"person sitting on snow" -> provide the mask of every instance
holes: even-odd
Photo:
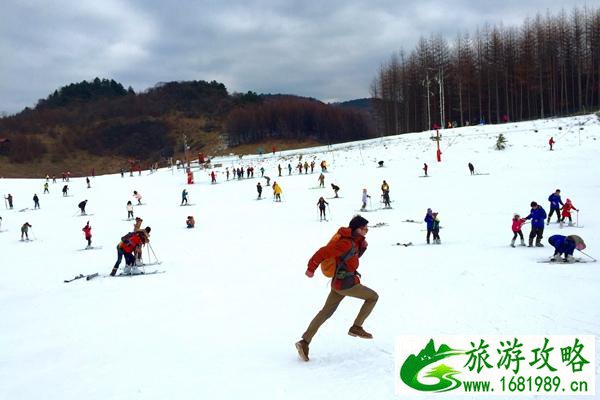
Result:
[[[188,228],[194,228],[195,226],[195,221],[193,216],[188,216],[186,220],[187,229]]]
[[[560,261],[561,255],[565,254],[564,255],[564,262],[575,262],[575,258],[573,256],[574,250],[576,249],[580,251],[585,249],[586,247],[585,243],[582,238],[576,235],[571,235],[567,236],[561,235],[552,235],[548,240],[550,244],[554,247],[555,251],[551,261]]]

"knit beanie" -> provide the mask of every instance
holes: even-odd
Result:
[[[363,217],[359,215],[355,215],[351,220],[349,224],[350,229],[353,231],[358,228],[365,226],[368,224],[368,220],[367,220]]]

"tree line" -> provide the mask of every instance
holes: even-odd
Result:
[[[299,98],[292,96],[276,96],[256,101],[250,102],[244,106],[237,107],[230,112],[225,123],[225,130],[228,135],[229,147],[247,143],[254,143],[274,138],[298,140],[310,138],[323,143],[333,143],[364,139],[372,136],[373,130],[369,123],[365,113],[357,110],[340,108],[311,99]]]
[[[562,11],[557,15],[549,14],[526,19],[520,27],[484,26],[471,35],[467,32],[458,33],[451,44],[439,34],[421,38],[410,54],[400,51],[382,64],[371,85],[371,94],[374,99],[377,129],[382,134],[389,135],[449,126],[463,126],[476,123],[494,123],[550,117],[589,111],[600,108],[600,9],[575,8],[569,13]]]

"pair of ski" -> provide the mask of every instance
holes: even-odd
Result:
[[[97,277],[105,278],[112,277],[131,277],[147,275],[151,275],[164,273],[167,271],[161,270],[156,270],[152,271],[136,274],[128,274],[122,273],[112,276],[109,274],[104,274],[100,275],[99,273],[95,273],[87,275],[80,274],[69,280],[64,280],[65,283],[69,283],[84,278],[88,281]]]
[[[539,260],[538,263],[561,264],[568,264],[583,263],[587,263],[596,262],[595,258],[592,260],[588,260],[580,258],[576,258],[572,261],[565,261],[564,259],[556,260],[551,259],[545,260]]]
[[[401,242],[397,242],[397,243],[391,245],[396,246],[402,246],[406,247],[414,245],[413,244],[412,242],[402,243]]]

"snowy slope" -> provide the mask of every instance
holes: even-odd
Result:
[[[600,227],[591,213],[600,196],[599,172],[600,124],[595,116],[582,117],[462,128],[442,132],[443,163],[435,162],[435,143],[427,132],[272,155],[221,158],[217,185],[211,185],[208,171],[196,172],[196,185],[186,185],[184,171],[162,169],[153,174],[122,178],[118,175],[95,177],[87,190],[84,177],[70,180],[71,197],[61,197],[62,182],[50,185],[50,194],[42,195],[44,180],[0,180],[0,193],[14,195],[15,210],[0,210],[4,219],[0,236],[0,399],[183,399],[192,398],[379,399],[394,398],[394,337],[401,334],[600,334],[599,263],[554,266],[536,262],[553,254],[546,241],[552,233],[577,233],[587,241],[589,254],[599,256]],[[369,248],[361,260],[362,283],[379,292],[380,300],[364,328],[375,335],[373,342],[356,339],[346,334],[361,303],[348,298],[312,340],[309,364],[299,361],[293,345],[328,296],[328,281],[318,273],[312,280],[303,276],[308,258],[358,211],[362,187],[372,194],[372,211],[363,214],[373,225],[383,221],[389,225],[368,231]],[[133,225],[126,218],[125,204],[137,189],[146,204],[134,209],[152,229],[151,244],[166,274],[129,278],[102,278],[62,283],[77,274],[108,273],[116,259],[115,245]],[[546,248],[509,248],[513,212],[526,216],[532,199],[548,210],[547,196],[557,188],[579,208],[581,229],[550,225],[544,232]],[[283,203],[273,203],[271,188],[264,189],[265,200],[255,201],[257,178],[226,182],[223,168],[251,164],[279,182],[283,191]],[[405,219],[423,220],[427,206],[440,212],[442,246],[425,246],[425,224],[403,223]],[[330,200],[329,222],[319,222],[316,204],[319,196],[332,197],[331,182],[341,185],[340,198]],[[288,159],[294,168],[300,155],[317,163],[315,174],[286,176]],[[390,184],[393,210],[381,210],[378,199],[383,178]],[[94,244],[101,250],[77,251],[86,245],[81,227],[90,219]],[[325,189],[317,189],[318,165],[323,158],[330,164]],[[33,226],[34,242],[19,242],[20,226],[27,221]],[[494,150],[495,136],[504,132],[509,146],[505,151]],[[179,207],[182,188],[188,188],[191,207]],[[78,216],[77,203],[87,198],[89,217]],[[198,227],[189,231],[184,224],[186,215],[195,215]],[[17,211],[33,205],[33,194],[40,196],[41,210]],[[466,165],[469,161],[487,175],[470,176]],[[428,162],[430,178],[420,178],[423,162]],[[555,151],[548,151],[548,137],[556,139]],[[284,177],[277,177],[276,164],[284,166]],[[400,247],[391,244],[410,241],[416,246]]]

